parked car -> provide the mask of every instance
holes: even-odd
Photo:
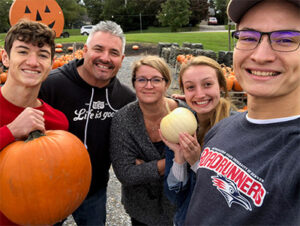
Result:
[[[69,32],[65,31],[63,31],[60,36],[60,38],[68,38],[70,36]]]
[[[85,35],[85,36],[89,35],[91,31],[94,26],[95,25],[84,25],[86,26],[82,26],[80,30],[81,35]]]
[[[214,25],[218,24],[217,18],[215,17],[209,17],[208,21],[208,25]]]

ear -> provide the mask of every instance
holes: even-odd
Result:
[[[6,51],[7,50],[2,50],[1,55],[2,53],[2,62],[5,67],[9,68],[9,62],[10,62],[8,54]]]
[[[54,56],[51,60],[51,68],[53,66],[55,59],[55,58]]]
[[[83,54],[85,54],[87,52],[88,48],[87,44],[84,44],[83,49]]]
[[[124,59],[125,58],[125,54],[122,54],[122,63]]]

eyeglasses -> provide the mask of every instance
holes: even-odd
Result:
[[[261,32],[253,30],[237,30],[232,33],[232,37],[234,38],[235,48],[241,50],[252,50],[256,48],[259,44],[261,41],[263,35],[267,35],[270,44],[272,49],[275,51],[284,52],[288,52],[295,51],[299,48],[300,44],[300,31],[286,30],[281,30],[269,32]]]
[[[166,81],[166,79],[162,77],[155,77],[148,79],[144,77],[140,77],[138,78],[134,78],[133,81],[135,81],[137,86],[141,87],[145,87],[147,84],[149,80],[151,84],[153,86],[158,86],[164,81]]]

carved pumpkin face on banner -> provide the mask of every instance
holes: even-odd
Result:
[[[9,14],[9,18],[11,26],[15,24],[22,18],[26,18],[30,20],[40,22],[46,24],[56,32],[56,37],[60,36],[63,30],[64,24],[64,19],[63,12],[58,4],[55,0],[15,0],[11,6]]]

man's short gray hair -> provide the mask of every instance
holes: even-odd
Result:
[[[102,21],[93,27],[93,28],[87,39],[86,44],[88,44],[93,36],[96,32],[107,32],[115,36],[120,38],[122,42],[122,53],[123,55],[125,51],[126,39],[122,29],[121,26],[116,23],[112,21]]]

